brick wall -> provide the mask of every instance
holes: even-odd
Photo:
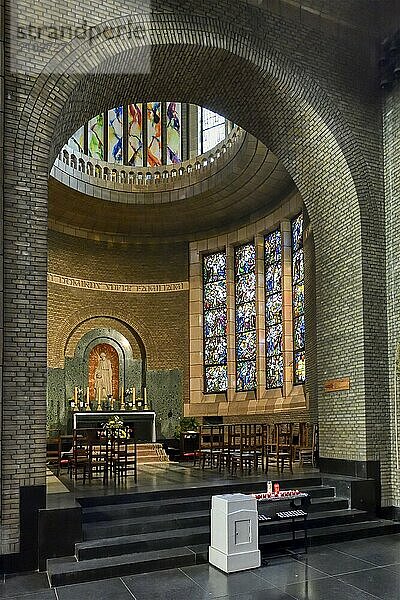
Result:
[[[398,399],[400,392],[399,378],[400,374],[400,332],[399,328],[400,308],[400,291],[399,287],[400,267],[399,257],[400,237],[399,223],[400,215],[400,155],[399,151],[400,133],[400,86],[398,85],[385,95],[384,108],[384,140],[385,162],[386,214],[387,256],[388,324],[389,331],[388,358],[390,373],[390,420],[387,421],[387,425],[391,424],[391,434],[390,457],[391,476],[392,480],[391,493],[387,500],[388,505],[400,506],[400,471],[399,467],[400,455],[398,446],[400,435],[400,402],[397,408],[397,433],[396,428],[395,385]],[[396,372],[396,355],[397,357],[397,375]]]
[[[48,292],[48,363],[53,367],[62,367],[60,360],[65,354],[72,355],[79,336],[83,336],[89,328],[107,327],[111,320],[116,328],[115,318],[122,322],[121,332],[129,339],[133,336],[127,332],[124,323],[134,329],[142,339],[146,349],[148,370],[181,369],[184,376],[184,396],[188,396],[188,292],[143,294],[120,293],[78,289],[49,283]],[[49,272],[67,276],[103,282],[130,283],[162,283],[188,280],[188,252],[186,243],[166,245],[137,245],[115,246],[106,243],[74,238],[49,231]],[[78,331],[70,341],[71,333],[79,326]],[[86,326],[79,325],[90,318]]]

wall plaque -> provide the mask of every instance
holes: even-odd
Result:
[[[324,390],[326,393],[349,390],[350,388],[350,377],[345,377],[347,378],[343,378],[333,379],[325,381],[324,386]]]

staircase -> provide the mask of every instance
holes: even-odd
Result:
[[[148,464],[164,462],[169,462],[169,459],[162,445],[158,443],[137,443],[137,461],[138,465],[143,464]]]
[[[76,544],[75,558],[47,560],[48,577],[52,586],[57,586],[197,564],[207,561],[208,547],[210,539],[210,511],[211,495],[235,492],[249,493],[262,489],[262,484],[236,483],[216,485],[205,488],[186,488],[108,497],[83,498],[79,501],[83,508],[83,541]],[[349,509],[347,498],[337,497],[333,486],[323,485],[321,479],[314,477],[282,482],[281,489],[298,489],[310,493],[311,503],[308,512],[309,541],[312,545],[386,534],[400,531],[400,524],[374,517],[361,510]],[[267,521],[259,523],[259,541],[261,550],[265,553],[292,545],[291,522]],[[299,542],[302,542],[302,532],[298,532]],[[297,527],[301,530],[302,524],[298,522]]]

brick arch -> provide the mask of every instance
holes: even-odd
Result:
[[[140,321],[133,324],[127,323],[124,316],[116,313],[112,315],[95,315],[89,310],[82,309],[73,313],[63,320],[63,322],[58,329],[55,339],[59,340],[58,347],[54,351],[54,366],[63,367],[65,356],[73,356],[77,345],[84,334],[90,330],[100,327],[111,327],[126,337],[133,349],[135,343],[140,345],[137,339],[140,339],[144,345],[147,367],[151,366],[153,363],[158,364],[159,360],[159,351],[158,346],[151,331]]]
[[[150,75],[105,76],[100,74],[59,76],[40,75],[27,101],[21,120],[31,115],[25,126],[30,133],[15,142],[21,146],[17,154],[25,160],[24,170],[31,170],[33,157],[45,176],[54,157],[74,130],[99,111],[132,99],[132,93],[139,100],[151,97],[189,101],[222,112],[263,142],[278,156],[295,182],[308,209],[314,232],[317,276],[317,356],[320,390],[324,378],[349,374],[354,384],[352,391],[354,402],[365,402],[365,372],[365,340],[371,340],[366,329],[370,324],[364,317],[365,309],[361,302],[336,304],[331,292],[333,288],[340,290],[340,296],[363,298],[376,286],[362,247],[362,210],[371,205],[367,166],[349,126],[332,100],[313,77],[283,53],[264,44],[262,28],[251,38],[232,22],[198,17],[163,15],[162,19],[149,22],[145,37],[139,42],[120,35],[110,39],[99,48],[71,41],[68,58],[55,57],[53,66],[59,74],[65,70],[66,60],[85,71],[89,63],[96,72],[100,55],[111,73],[118,64],[134,65],[140,53],[139,46],[152,48],[152,69]],[[330,424],[331,406],[327,401],[319,404],[320,413],[327,426],[321,430],[321,446],[329,457],[332,451]],[[172,78],[165,66],[172,51],[179,54],[179,76]],[[348,421],[347,407],[336,406],[339,429]],[[359,428],[355,447],[365,448],[365,429]],[[353,248],[338,266],[338,247]],[[240,84],[232,77],[222,77],[224,73],[240,73]],[[350,275],[361,270],[364,276],[356,280]],[[312,365],[310,376],[317,378],[316,365]],[[127,21],[115,19],[114,25]],[[54,96],[55,84],[59,93]]]

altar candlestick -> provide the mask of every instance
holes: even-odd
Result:
[[[134,386],[132,389],[132,401],[134,405],[136,401],[136,390]]]
[[[148,410],[147,397],[147,390],[148,389],[144,388],[144,410]]]
[[[124,398],[124,388],[122,385],[121,392],[121,398],[120,409],[121,411],[125,411],[126,410]]]
[[[75,404],[77,404],[78,398],[78,389],[75,385],[74,390],[74,400]]]
[[[91,410],[90,405],[90,396],[89,387],[87,387],[86,400],[86,411],[89,412]]]

